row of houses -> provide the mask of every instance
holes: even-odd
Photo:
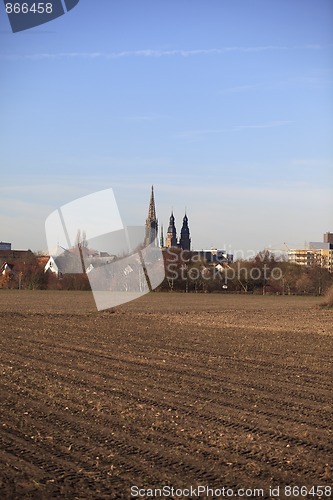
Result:
[[[93,269],[102,265],[111,263],[116,257],[105,252],[98,252],[84,248],[75,248],[68,250],[59,247],[54,256],[36,255],[30,250],[12,250],[10,246],[6,249],[0,249],[0,276],[9,277],[25,273],[32,268],[42,270],[46,273],[51,271],[56,277],[61,277],[65,274],[89,273]]]

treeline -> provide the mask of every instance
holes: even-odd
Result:
[[[230,263],[219,261],[208,263],[194,253],[173,248],[171,252],[163,252],[166,277],[155,291],[195,292],[199,293],[222,292],[269,294],[278,294],[323,295],[333,283],[333,274],[318,264],[308,267],[288,262],[267,251],[259,252],[253,259],[241,260]],[[57,277],[53,272],[44,272],[46,259],[32,253],[23,260],[18,259],[12,262],[14,268],[0,275],[0,288],[25,289],[80,290],[91,290],[87,274],[65,274],[61,277]]]
[[[158,289],[162,291],[203,292],[224,292],[268,294],[280,294],[323,295],[329,287],[333,285],[333,274],[319,264],[308,267],[297,264],[290,263],[282,257],[266,251],[259,252],[254,258],[245,260],[238,260],[232,263],[222,262],[216,262],[209,265],[190,252],[178,251],[173,249],[170,253],[164,252],[166,276],[163,282]]]

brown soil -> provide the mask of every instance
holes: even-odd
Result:
[[[306,486],[332,484],[332,441],[331,422],[333,333],[332,328],[333,311],[319,308],[320,298],[275,297],[259,296],[155,293],[111,311],[97,312],[90,292],[33,292],[4,290],[0,292],[1,344],[0,371],[1,375],[0,490],[2,499],[96,499],[131,498],[131,486],[158,488],[164,485],[183,488],[200,484],[216,488],[264,488],[264,498],[271,498],[268,487],[289,485]],[[311,494],[297,498],[321,498]]]

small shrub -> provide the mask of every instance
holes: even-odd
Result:
[[[322,307],[326,307],[331,308],[333,307],[333,285],[326,291],[325,296],[323,301],[321,304]]]

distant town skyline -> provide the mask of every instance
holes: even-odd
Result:
[[[316,231],[316,238],[307,233],[306,238],[300,238],[292,240],[284,238],[270,242],[265,244],[265,236],[261,237],[258,232],[258,244],[251,246],[242,244],[242,238],[246,232],[238,238],[239,245],[233,245],[231,241],[226,238],[218,238],[218,232],[216,232],[216,238],[207,243],[199,234],[194,234],[194,242],[190,248],[199,250],[204,249],[208,250],[212,248],[224,249],[229,253],[236,253],[236,257],[242,254],[246,257],[251,256],[254,252],[262,250],[265,248],[280,249],[286,251],[288,247],[293,248],[304,248],[308,242],[314,240],[321,241],[323,237],[324,232],[330,232],[329,227],[328,230]],[[177,238],[179,238],[185,209],[188,216],[191,239],[193,234],[192,230],[192,226],[196,228],[199,226],[194,216],[198,216],[203,225],[205,224],[206,216],[201,210],[195,209],[189,213],[188,209],[184,205],[183,209],[179,203],[171,205],[169,215],[162,219],[159,216],[159,203],[157,201],[156,208],[156,215],[159,222],[158,235],[160,236],[162,225],[164,238],[166,239],[167,231],[171,212],[174,214],[177,231]],[[145,210],[139,207],[136,213],[131,211],[126,203],[126,198],[117,198],[118,205],[121,207],[124,224],[133,225],[144,225],[144,221],[140,219],[140,215],[144,216],[147,211],[147,197],[150,192],[147,185],[146,196],[146,205]],[[0,241],[7,241],[12,244],[12,248],[17,249],[30,249],[37,251],[47,252],[46,242],[44,246],[34,247],[33,245],[21,246],[15,243],[20,240],[19,235],[16,239],[14,233],[14,239],[5,239],[0,237]],[[265,234],[274,234],[274,230],[277,226],[278,222],[282,224],[285,222],[277,218],[271,228],[266,228]],[[209,218],[207,215],[207,220],[215,221],[217,227],[221,227],[220,219]],[[166,203],[163,207],[163,217],[167,213]],[[232,220],[224,221],[225,226],[232,224]],[[118,186],[118,194],[122,191]],[[134,195],[139,198],[137,191]],[[41,224],[44,224],[44,220],[40,220]],[[195,243],[201,241],[202,245]],[[156,200],[156,188],[154,188],[155,194]],[[157,191],[157,200],[159,196]],[[33,234],[34,228],[31,229]]]
[[[202,0],[149,0],[113,2],[101,0],[96,8],[96,2],[80,2],[75,9],[48,24],[16,34],[11,32],[4,5],[0,3],[1,129],[0,241],[9,241],[16,249],[46,250],[45,220],[57,207],[98,190],[113,188],[124,224],[145,225],[150,188],[154,184],[158,225],[167,227],[172,208],[179,230],[186,206],[193,248],[226,248],[230,253],[282,246],[284,241],[291,247],[303,247],[306,241],[321,241],[323,233],[333,230],[333,145],[333,5],[331,1],[299,0],[248,0],[213,0],[208,4]]]

